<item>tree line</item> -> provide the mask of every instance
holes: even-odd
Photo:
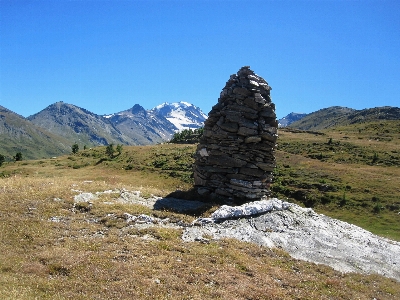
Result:
[[[203,134],[205,128],[201,127],[193,130],[191,129],[185,129],[179,132],[175,133],[170,141],[170,143],[184,143],[191,144],[198,143]]]
[[[17,152],[16,155],[13,156],[13,160],[16,161],[22,161],[23,159],[22,153],[21,152]],[[0,166],[2,166],[2,164],[6,161],[6,157],[4,155],[0,154]]]
[[[115,150],[114,148],[114,144],[110,144],[108,145],[107,145],[105,153],[109,158],[113,158],[116,156],[120,155],[122,152],[122,144],[117,144]],[[76,143],[71,146],[72,153],[75,154],[79,152],[79,145]],[[85,151],[87,148],[85,144],[84,149]],[[117,155],[114,154],[117,152]]]

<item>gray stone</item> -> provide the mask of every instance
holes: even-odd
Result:
[[[260,177],[264,175],[265,173],[265,171],[259,169],[242,167],[241,169],[240,167],[240,173],[246,175],[248,175],[256,177]]]
[[[244,88],[238,88],[240,87],[236,88],[233,91],[233,93],[240,95],[247,96],[251,95],[251,93],[248,89]]]
[[[238,123],[228,122],[226,122],[218,126],[222,127],[220,128],[222,129],[229,132],[237,132],[239,127]]]
[[[245,140],[246,145],[248,143],[257,143],[261,141],[263,139],[259,136],[249,136],[251,137],[246,137]]]
[[[238,135],[245,136],[256,135],[258,134],[258,130],[256,129],[254,129],[242,126],[241,128],[240,126],[237,132]]]
[[[229,167],[233,167],[233,168],[237,167],[241,167],[245,165],[246,165],[247,162],[242,160],[233,158],[228,156],[211,156],[208,158],[208,162],[212,165],[216,165]]]

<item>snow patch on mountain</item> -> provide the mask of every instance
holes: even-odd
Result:
[[[164,117],[173,124],[180,131],[187,129],[195,129],[203,126],[206,119],[207,115],[202,112],[201,109],[187,102],[182,101],[180,102],[170,103],[166,102],[151,109],[150,112],[160,115]]]
[[[308,115],[305,113],[297,113],[293,112],[278,120],[278,127],[286,127],[293,123],[294,122],[299,120],[303,118]]]

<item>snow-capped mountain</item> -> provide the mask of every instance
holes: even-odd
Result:
[[[204,122],[207,117],[198,107],[186,102],[181,102],[177,103],[164,103],[155,107],[148,111],[138,104],[127,110],[102,116],[109,121],[125,136],[134,141],[135,144],[145,144],[169,141],[175,132],[190,128],[195,129],[203,126]]]
[[[103,116],[103,117],[107,119],[123,134],[133,140],[135,144],[145,145],[146,144],[152,144],[162,142],[169,141],[177,129],[171,122],[161,115],[145,109],[137,103],[131,108],[121,112]]]
[[[164,117],[173,124],[174,124],[178,131],[181,131],[185,129],[195,129],[203,126],[207,116],[201,109],[189,103],[181,101],[176,103],[168,103],[166,102],[151,109],[150,112]]]
[[[297,113],[293,112],[278,120],[278,126],[281,127],[285,127],[290,125],[290,124],[303,118],[308,114],[304,113]]]

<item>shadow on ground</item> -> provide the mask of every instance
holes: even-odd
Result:
[[[199,201],[201,196],[194,189],[186,191],[176,191],[171,193],[165,197],[160,199],[155,202],[153,206],[155,210],[165,210],[178,213],[183,213],[191,215],[197,216],[201,215],[216,205],[216,203],[208,202],[207,199],[201,199],[206,201]]]

